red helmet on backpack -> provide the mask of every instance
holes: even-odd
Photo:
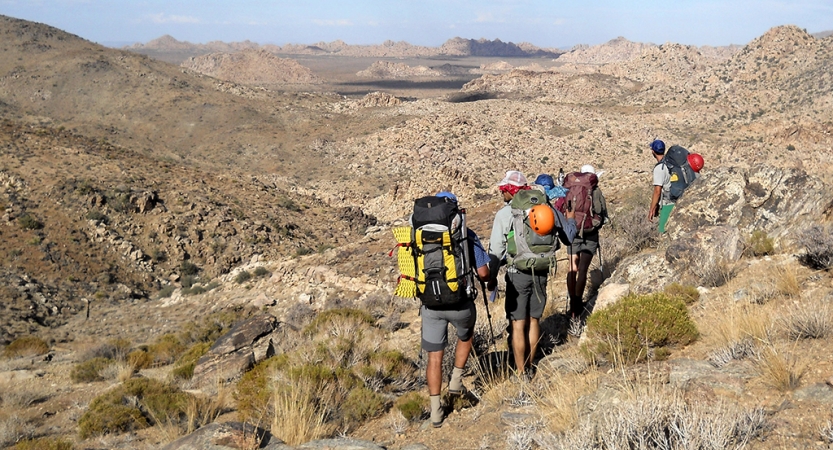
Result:
[[[694,171],[699,173],[704,166],[704,161],[703,157],[699,154],[695,153],[690,153],[687,158],[689,164]]]

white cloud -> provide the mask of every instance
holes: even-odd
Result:
[[[169,15],[162,13],[147,16],[152,22],[157,24],[174,23],[201,23],[200,19],[192,16],[173,15]]]
[[[313,19],[313,23],[320,26],[351,26],[354,24],[349,20],[345,19],[331,20]]]
[[[478,12],[474,20],[475,23],[502,23],[506,20],[496,18],[491,12]]]

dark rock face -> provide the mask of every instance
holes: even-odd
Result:
[[[192,380],[196,386],[205,387],[210,387],[218,381],[226,382],[235,380],[257,363],[276,354],[273,340],[276,331],[280,329],[280,324],[275,317],[269,314],[260,314],[236,325],[226,334],[218,339],[205,355],[198,360]]]

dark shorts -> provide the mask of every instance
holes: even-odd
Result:
[[[505,305],[507,316],[510,320],[524,320],[530,317],[538,319],[542,317],[547,300],[546,291],[548,273],[534,275],[522,272],[513,273],[508,271],[506,274],[506,303]]]
[[[461,309],[445,310],[436,310],[427,308],[422,306],[420,312],[422,320],[421,330],[422,338],[422,348],[428,352],[432,352],[444,350],[448,342],[448,324],[450,323],[455,326],[458,339],[465,341],[469,340],[473,335],[476,319],[476,307],[472,301],[469,301],[465,304],[461,305]]]
[[[568,250],[570,255],[574,255],[583,252],[588,252],[592,254],[596,253],[599,246],[599,234],[597,230],[592,232],[586,232],[582,238],[577,234]]]

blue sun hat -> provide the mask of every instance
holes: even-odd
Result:
[[[457,202],[458,201],[456,196],[452,193],[447,191],[441,191],[436,194],[436,198],[437,197],[447,198],[455,202]]]
[[[542,186],[546,189],[551,189],[555,184],[554,180],[552,176],[547,174],[539,174],[534,183],[535,184]]]
[[[650,147],[655,154],[661,155],[665,153],[665,144],[662,140],[656,139],[651,143]]]

